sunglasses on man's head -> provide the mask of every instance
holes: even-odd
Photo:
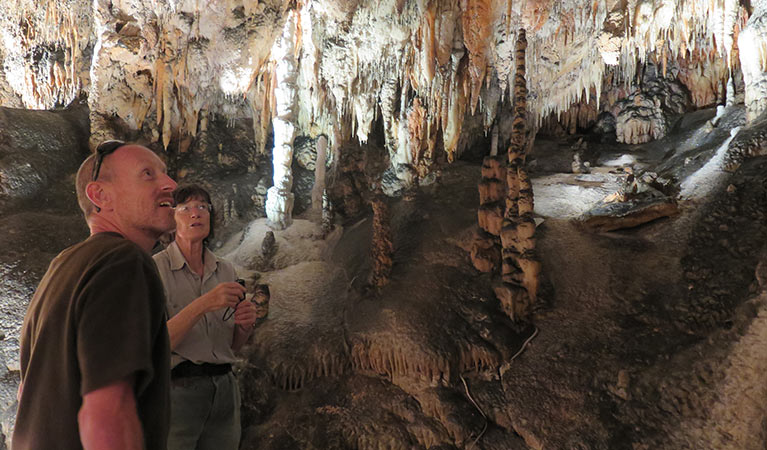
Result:
[[[96,181],[99,175],[100,169],[104,158],[126,144],[124,141],[116,140],[110,140],[100,143],[96,149],[96,157],[92,175],[92,181]]]

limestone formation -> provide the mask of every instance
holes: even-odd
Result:
[[[652,78],[645,81],[641,90],[616,103],[615,108],[619,111],[616,115],[616,134],[618,142],[633,144],[644,143],[659,139],[665,136],[673,120],[688,109],[689,101],[686,94],[678,83],[671,82],[656,78]]]
[[[373,235],[371,245],[371,256],[372,268],[369,283],[376,288],[380,288],[388,283],[391,275],[393,260],[394,247],[392,241],[390,220],[391,220],[389,209],[385,199],[378,195],[371,203],[373,211]]]
[[[635,227],[655,220],[660,218],[672,216],[678,213],[677,203],[671,199],[665,198],[651,199],[630,200],[607,204],[593,209],[584,214],[578,221],[591,231],[603,232]]]
[[[527,92],[525,73],[525,60],[527,44],[525,29],[520,29],[517,36],[516,57],[516,70],[514,80],[514,115],[510,145],[508,151],[508,167],[506,172],[507,188],[506,206],[500,235],[502,247],[502,277],[503,283],[495,288],[495,292],[507,314],[515,321],[526,318],[530,311],[531,303],[535,301],[538,289],[540,265],[535,256],[535,243],[533,236],[535,225],[533,218],[534,203],[532,187],[525,165],[527,110]]]
[[[332,204],[327,194],[327,191],[323,191],[322,198],[322,207],[321,226],[323,231],[323,235],[327,235],[331,231],[333,227],[333,211]]]
[[[261,255],[263,263],[262,267],[267,269],[272,267],[272,260],[278,249],[273,231],[270,230],[266,232],[261,245]]]
[[[296,55],[296,17],[292,14],[285,25],[282,36],[278,40],[273,51],[277,59],[277,63],[275,67],[276,85],[274,91],[276,116],[273,120],[274,138],[274,147],[272,151],[274,185],[268,191],[266,203],[266,209],[267,217],[275,227],[282,229],[288,227],[292,222],[292,215],[294,200],[294,195],[291,191],[293,183],[293,178],[291,165],[293,161],[293,141],[296,135],[297,108],[296,97],[298,69]]]
[[[503,202],[506,194],[506,156],[490,156],[484,157],[481,173],[481,179],[478,185],[480,205],[477,211],[479,228],[484,231],[485,238],[477,238],[472,245],[471,258],[476,269],[484,272],[491,272],[500,259],[500,248],[497,242],[497,238],[500,234],[504,208]]]
[[[183,154],[215,116],[227,120],[252,119],[255,147],[263,152],[271,130],[278,130],[276,167],[284,166],[291,136],[328,136],[330,149],[351,138],[366,143],[379,119],[394,175],[405,175],[400,164],[422,173],[442,155],[451,162],[471,145],[465,134],[484,132],[505,120],[510,74],[514,73],[514,30],[526,27],[530,44],[528,67],[530,129],[536,129],[548,117],[556,117],[567,132],[590,126],[595,117],[640,85],[648,65],[658,66],[658,74],[684,83],[698,107],[721,101],[728,81],[739,84],[742,64],[750,119],[760,110],[762,67],[762,4],[754,2],[753,11],[733,0],[706,3],[666,1],[656,6],[574,1],[557,6],[556,2],[497,2],[479,1],[411,2],[388,0],[374,4],[348,0],[341,5],[325,0],[298,2],[271,0],[254,3],[237,0],[205,6],[191,1],[156,2],[147,0],[117,2],[5,0],[8,7],[0,11],[0,57],[4,69],[0,81],[0,105],[49,108],[68,104],[86,94],[91,111],[92,143],[107,137],[133,135]],[[662,123],[646,125],[649,109],[622,126],[633,131],[618,133],[627,142],[661,135]],[[283,115],[288,91],[299,112],[288,121],[294,128],[273,127],[273,118]],[[289,192],[271,192],[271,215],[288,215]],[[274,46],[285,29],[294,29],[289,47]],[[295,71],[288,79],[280,74],[290,58]]]
[[[739,34],[738,41],[742,71],[745,84],[745,102],[747,110],[747,121],[753,121],[767,108],[767,69],[764,62],[767,57],[767,4],[762,1],[755,1],[753,5],[753,12],[745,26]]]
[[[323,209],[323,197],[325,193],[326,183],[325,175],[326,171],[327,143],[328,141],[326,136],[320,136],[317,140],[316,163],[314,167],[315,173],[315,177],[314,184],[312,188],[312,212],[316,217],[321,218]]]

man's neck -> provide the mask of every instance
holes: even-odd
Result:
[[[88,222],[91,235],[104,232],[112,232],[117,233],[136,244],[146,252],[150,253],[157,241],[158,237],[151,236],[138,230],[132,230],[121,227],[115,223],[99,216],[93,216]]]

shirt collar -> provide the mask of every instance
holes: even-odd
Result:
[[[169,245],[167,250],[170,258],[170,268],[174,271],[182,269],[184,265],[188,265],[186,260],[177,245],[175,241]],[[218,263],[218,259],[213,252],[204,246],[203,251],[204,275],[205,277],[216,270]]]

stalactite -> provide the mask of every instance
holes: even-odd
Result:
[[[726,57],[726,63],[729,69],[733,68],[734,59],[733,56],[736,28],[740,11],[740,5],[738,0],[724,0],[723,17],[724,15],[723,21],[722,46],[724,49]]]
[[[275,64],[270,62],[263,65],[259,71],[255,73],[249,90],[248,88],[247,100],[253,120],[252,120],[256,150],[260,154],[265,153],[265,148],[268,132],[268,126],[271,121],[273,106],[271,102],[273,95],[272,90]]]
[[[492,31],[491,25],[492,19],[492,5],[490,0],[462,0],[462,21],[465,45],[469,52],[469,64],[468,69],[470,84],[470,111],[474,114],[479,98],[480,90],[485,79],[488,61],[487,55],[489,38]]]
[[[0,66],[10,87],[18,96],[25,107],[33,109],[47,109],[67,105],[76,98],[83,84],[80,72],[83,64],[82,58],[82,49],[86,47],[89,41],[89,23],[81,19],[86,16],[80,9],[83,5],[67,2],[58,2],[54,0],[46,0],[35,2],[24,0],[7,0],[0,10],[0,27],[4,28],[0,45]]]

